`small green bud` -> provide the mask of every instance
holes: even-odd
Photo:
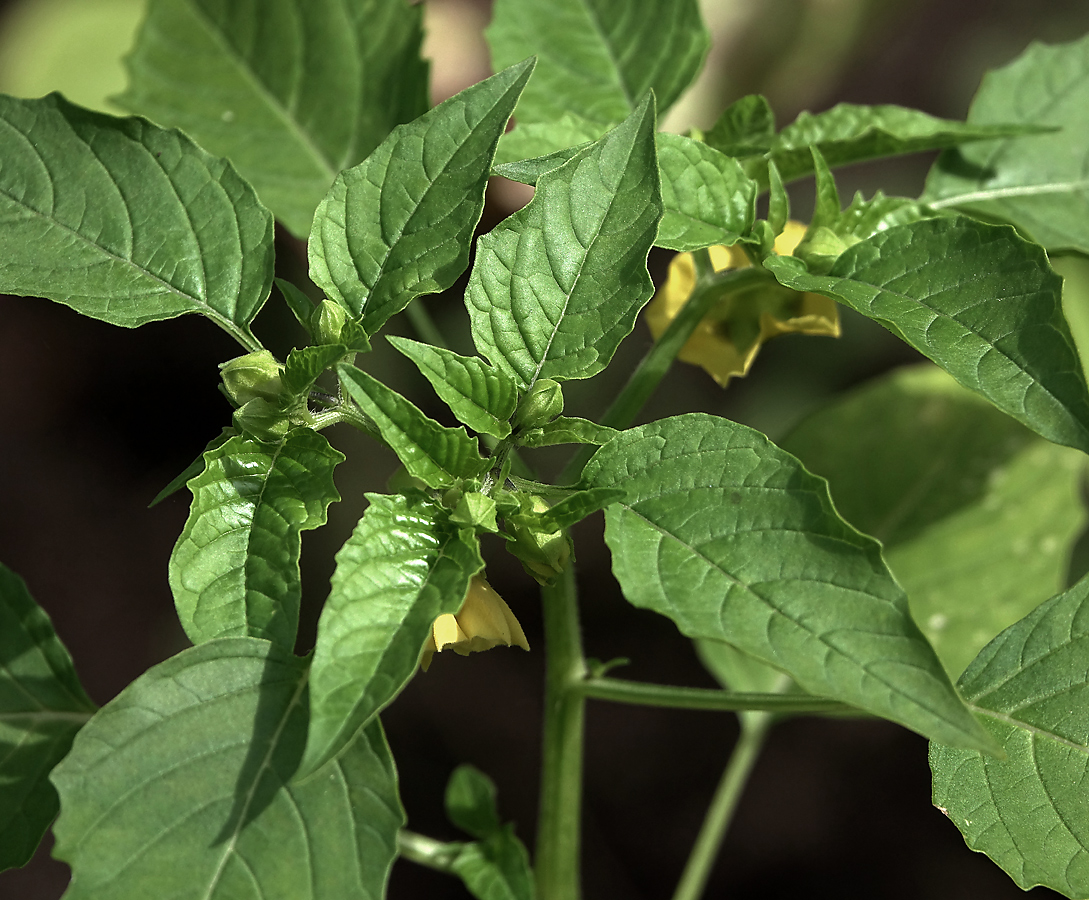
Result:
[[[498,526],[496,522],[496,504],[495,500],[484,494],[477,492],[469,492],[462,495],[450,517],[452,522],[474,528],[479,531],[498,533]]]
[[[267,350],[259,350],[228,361],[220,365],[221,375],[226,393],[239,408],[256,399],[273,402],[277,401],[283,392],[281,377],[285,367]]]
[[[534,383],[522,398],[515,413],[514,420],[516,427],[524,429],[541,427],[554,419],[563,412],[564,404],[561,385],[552,379],[541,379]]]
[[[347,320],[347,312],[339,305],[327,299],[321,302],[313,311],[310,322],[310,330],[317,345],[337,344],[342,342],[342,333]]]
[[[523,513],[507,521],[514,539],[507,544],[507,550],[520,559],[526,572],[542,585],[549,585],[555,582],[556,577],[564,571],[570,560],[571,548],[569,539],[563,531],[546,532],[533,523],[533,519],[549,509],[549,504],[542,498],[536,496],[523,498]]]
[[[277,403],[258,397],[248,401],[235,411],[233,419],[236,428],[261,440],[274,441],[282,437],[291,426],[290,420]]]

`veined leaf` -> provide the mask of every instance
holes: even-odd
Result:
[[[509,420],[518,405],[518,387],[504,372],[489,365],[480,358],[462,356],[446,349],[417,342],[402,337],[390,336],[387,340],[400,352],[412,360],[458,419],[476,432],[489,434],[501,439],[507,437],[511,431]]]
[[[586,119],[607,124],[620,122],[639,106],[641,98],[652,89],[661,112],[667,110],[699,73],[711,41],[694,0],[496,0],[491,24],[485,32],[496,69],[533,55],[539,57],[538,69],[518,106],[518,118],[521,123],[552,122],[572,113]]]
[[[559,531],[569,528],[581,520],[614,502],[622,500],[626,493],[620,488],[592,488],[574,492],[561,500],[542,513],[538,520],[540,531],[547,533]]]
[[[56,826],[56,855],[72,865],[73,879],[66,895],[73,900],[135,900],[158,897],[198,900],[260,896],[269,900],[324,900],[331,897],[381,897],[396,853],[396,833],[404,823],[392,757],[377,720],[360,734],[346,751],[304,784],[289,784],[302,753],[306,731],[306,664],[289,651],[255,638],[230,638],[195,646],[149,670],[103,708],[85,728],[53,776],[63,804]]]
[[[245,635],[264,638],[290,650],[295,642],[301,593],[299,569],[300,532],[325,524],[327,505],[340,499],[332,478],[334,467],[345,458],[322,435],[307,428],[296,428],[274,444],[239,435],[205,453],[205,470],[188,484],[194,496],[190,514],[170,559],[170,583],[181,622],[190,639],[199,643],[221,637]]]
[[[545,425],[520,432],[517,436],[519,445],[530,447],[539,447],[573,443],[584,444],[603,445],[618,434],[617,430],[582,418],[560,416]]]
[[[451,864],[451,871],[460,878],[471,895],[478,900],[534,900],[533,873],[529,863],[529,856],[525,847],[515,834],[511,825],[507,825],[487,838],[463,845]]]
[[[428,65],[419,55],[422,38],[421,9],[398,0],[263,0],[260,4],[207,0],[151,0],[148,14],[127,64],[131,85],[117,102],[164,125],[178,126],[210,150],[231,159],[281,221],[297,236],[307,236],[315,210],[339,171],[361,162],[396,126],[425,112],[428,107]]]
[[[472,235],[483,209],[484,192],[497,144],[534,64],[527,59],[457,94],[409,124],[399,126],[363,163],[340,174],[316,211],[308,249],[311,278],[329,297],[359,318],[368,336],[376,332],[391,316],[405,308],[414,296],[448,289],[467,266]]]
[[[961,217],[920,221],[882,231],[844,251],[826,275],[809,275],[795,257],[769,257],[764,264],[782,284],[796,290],[823,293],[874,319],[941,366],[965,386],[981,394],[1001,409],[1051,441],[1089,451],[1089,394],[1078,356],[1061,308],[1061,280],[1049,267],[1044,250],[1021,239],[1010,227],[988,225]]]
[[[626,431],[595,454],[582,475],[587,486],[623,488],[627,496],[606,509],[606,541],[613,553],[613,569],[629,602],[668,615],[686,636],[724,641],[788,673],[809,693],[841,700],[956,746],[991,749],[992,743],[958,698],[936,655],[911,619],[905,595],[884,564],[878,542],[852,528],[834,512],[826,483],[752,429],[706,414],[688,414]]]
[[[607,129],[606,125],[588,120],[569,112],[554,121],[521,123],[501,137],[494,160],[495,168],[518,162],[576,149],[599,139]]]
[[[58,795],[48,780],[51,769],[65,756],[77,731],[88,721],[96,708],[78,682],[70,656],[55,634],[48,616],[32,599],[22,579],[0,563],[0,870],[26,865],[58,811]]]
[[[625,122],[559,168],[542,176],[532,202],[478,240],[477,253],[466,295],[475,344],[483,355],[527,389],[540,377],[560,380],[591,377],[605,367],[654,289],[645,265],[662,210],[654,148],[654,110],[649,96]]]
[[[0,97],[0,292],[53,299],[94,318],[127,328],[196,311],[208,317],[251,350],[259,346],[247,327],[270,293],[273,262],[273,219],[228,161],[207,154],[181,133],[163,130],[140,118],[119,119],[77,108],[55,94],[35,101]]]
[[[304,777],[341,752],[354,734],[396,696],[413,674],[433,622],[440,614],[457,612],[467,595],[470,579],[484,567],[473,532],[448,524],[448,512],[428,497],[369,495],[370,505],[352,535],[339,552],[330,595],[321,614],[311,670],[311,712],[308,741],[299,776]]]
[[[931,743],[930,763],[933,774],[933,801],[962,832],[968,846],[989,856],[1025,890],[1043,884],[1072,898],[1089,896],[1089,812],[1084,787],[1089,745],[1089,582],[1084,579],[1068,591],[1056,596],[991,641],[958,682],[964,698],[1005,751],[1005,759],[985,758],[976,753]]]
[[[747,177],[739,163],[704,143],[674,134],[658,134],[657,139],[658,160],[660,169],[664,212],[656,242],[657,246],[680,251],[689,251],[717,244],[731,245],[751,230],[755,217],[756,183]]]
[[[446,428],[428,417],[410,401],[354,366],[343,365],[338,368],[342,385],[359,407],[375,424],[383,438],[397,455],[408,472],[434,488],[451,486],[457,478],[483,474],[489,461],[481,457],[476,439],[471,437],[461,428]]]
[[[765,97],[756,94],[743,97],[732,103],[722,114],[705,136],[706,143],[715,149],[731,157],[741,157],[764,153],[771,148],[775,134],[775,119],[773,111]]]
[[[813,161],[809,147],[816,147],[832,168],[871,159],[957,146],[964,143],[992,138],[1036,133],[1039,129],[1015,119],[992,120],[993,124],[939,119],[913,109],[892,105],[866,106],[843,103],[818,114],[802,112],[795,121],[781,130],[773,139],[768,156],[775,161],[785,183],[813,172]]]
[[[1073,249],[1089,254],[1089,54],[1089,35],[1071,43],[1052,46],[1034,43],[1014,62],[985,76],[968,114],[968,123],[981,128],[998,121],[1056,129],[1046,134],[992,140],[944,153],[932,167],[922,200],[936,207],[954,207],[1011,222],[1050,251]]]
[[[1078,495],[1085,457],[1079,452],[1044,441],[930,364],[906,369],[862,388],[806,419],[781,445],[800,458],[809,470],[827,478],[839,512],[852,524],[882,541],[888,564],[907,593],[912,613],[953,678],[959,675],[987,642],[1064,586],[1071,546],[1085,524],[1085,511]]]

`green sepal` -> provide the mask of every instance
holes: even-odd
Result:
[[[507,541],[506,550],[522,562],[524,570],[540,584],[547,586],[555,583],[557,577],[563,573],[569,563],[572,551],[570,538],[563,529],[544,524],[541,515],[549,510],[549,503],[539,496],[522,495],[520,499],[520,510],[504,519],[513,540]]]
[[[410,401],[364,372],[349,364],[341,364],[337,370],[343,387],[363,412],[375,425],[383,439],[399,458],[409,473],[434,488],[452,487],[459,478],[470,478],[481,475],[491,462],[481,457],[476,439],[469,436],[463,428],[447,428],[432,420]]]
[[[450,521],[457,524],[472,528],[478,532],[498,533],[496,501],[491,497],[476,491],[469,491],[462,495],[450,515]]]

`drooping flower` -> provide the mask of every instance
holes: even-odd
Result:
[[[481,575],[472,578],[466,599],[458,613],[441,615],[434,622],[421,656],[421,666],[424,671],[428,669],[434,654],[448,648],[463,656],[498,646],[518,646],[525,650],[530,649],[522,628],[507,604]]]
[[[762,344],[771,337],[787,333],[797,333],[838,337],[840,330],[837,304],[831,299],[818,294],[796,292],[769,280],[764,283],[742,287],[724,297],[698,325],[678,355],[679,360],[701,366],[723,387],[731,378],[748,374]],[[678,253],[671,262],[667,279],[646,309],[647,323],[655,339],[659,339],[691,295],[696,283],[695,264],[691,253]],[[752,263],[740,246],[711,246],[708,251],[715,271],[744,268]],[[791,255],[804,236],[807,226],[791,220],[775,241],[774,251],[781,255]]]

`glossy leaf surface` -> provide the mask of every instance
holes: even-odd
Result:
[[[731,245],[751,230],[755,217],[756,183],[747,177],[738,161],[724,155],[707,144],[678,135],[660,134],[657,138],[658,159],[660,168],[664,212],[656,242],[657,246],[680,251],[689,251],[717,244]]]
[[[169,570],[171,587],[181,623],[192,641],[199,643],[221,637],[246,636],[265,638],[287,649],[294,647],[301,595],[299,560],[301,545],[300,532],[324,525],[328,504],[341,499],[333,483],[333,470],[344,458],[322,435],[305,427],[289,431],[281,441],[270,444],[239,434],[205,453],[205,470],[188,484],[193,494],[190,515],[172,553]]]
[[[1011,222],[1049,250],[1074,249],[1089,254],[1089,36],[1070,43],[1051,46],[1034,43],[1015,61],[985,76],[968,114],[969,123],[980,127],[995,122],[1011,122],[1059,129],[1046,134],[998,139],[962,147],[941,155],[929,174],[923,200],[939,206],[951,206]]]
[[[669,616],[686,636],[724,641],[790,674],[807,692],[844,701],[954,745],[988,748],[987,737],[958,698],[939,661],[910,617],[905,595],[882,561],[879,543],[853,529],[834,512],[825,481],[808,473],[796,459],[773,445],[759,432],[714,416],[689,413],[628,431],[598,451],[585,468],[583,479],[589,486],[622,488],[628,495],[606,510],[606,541],[612,551],[614,572],[631,604]]]
[[[428,417],[412,403],[366,373],[352,366],[344,365],[339,368],[342,385],[366,416],[372,420],[385,440],[411,474],[434,488],[451,486],[459,477],[470,477],[482,474],[489,462],[480,456],[477,441],[460,428],[446,428]]]
[[[963,385],[983,395],[997,407],[1051,441],[1089,451],[1089,394],[1076,350],[1061,308],[1061,280],[1051,269],[1042,248],[1024,241],[1009,227],[987,225],[961,217],[920,221],[882,231],[846,250],[826,275],[810,275],[793,257],[769,257],[764,263],[780,282],[792,289],[826,294],[880,323],[944,368]]]
[[[364,731],[341,756],[304,784],[289,784],[302,753],[306,732],[306,662],[262,640],[230,637],[193,647],[149,670],[94,716],[53,776],[63,804],[56,826],[56,855],[73,866],[73,880],[66,894],[71,900],[146,900],[149,896],[199,900],[260,897],[270,900],[324,900],[329,897],[381,898],[395,854],[396,835],[405,818],[398,799],[394,763],[377,721]]]
[[[126,61],[130,76],[129,88],[117,102],[162,124],[178,127],[213,152],[230,158],[273,212],[297,237],[307,236],[315,209],[340,170],[359,164],[396,126],[425,112],[428,107],[428,65],[418,56],[422,39],[421,10],[398,0],[264,0],[259,4],[209,0],[153,0],[134,49]]]
[[[515,411],[518,401],[517,385],[501,370],[494,368],[478,357],[465,357],[448,350],[400,337],[391,336],[388,340],[396,349],[414,362],[442,400],[446,403],[457,418],[476,432],[489,434],[501,439],[510,435],[511,427],[508,421]]]
[[[409,124],[398,127],[362,164],[340,173],[315,214],[308,248],[311,278],[330,298],[361,319],[365,332],[372,334],[418,295],[440,291],[452,285],[468,264],[470,243],[483,208],[484,192],[496,146],[533,66],[531,59],[512,67],[452,97]]]
[[[603,445],[617,435],[617,430],[581,418],[560,416],[545,425],[520,432],[517,437],[519,444],[528,447],[539,447],[573,443],[584,444]]]
[[[163,130],[141,119],[120,119],[79,109],[55,94],[36,101],[0,96],[0,213],[0,292],[53,299],[94,318],[128,328],[193,312],[206,315],[251,350],[258,346],[247,328],[271,291],[273,254],[273,219],[228,161],[208,155],[180,132]]]
[[[536,54],[539,66],[518,107],[518,120],[523,123],[551,122],[572,113],[586,119],[608,124],[619,122],[637,108],[644,95],[653,89],[660,111],[668,109],[695,77],[702,66],[710,41],[694,0],[497,0],[486,34],[495,68],[505,67]]]
[[[527,389],[540,377],[560,380],[591,377],[605,367],[654,289],[645,265],[662,210],[655,157],[653,106],[649,98],[621,125],[559,168],[542,176],[532,202],[478,240],[477,254],[466,295],[475,345],[483,355]]]
[[[70,656],[55,634],[48,616],[32,599],[22,579],[0,563],[0,871],[28,863],[58,810],[58,797],[48,778],[51,770],[67,752],[75,735],[96,709],[78,681]]]
[[[843,103],[821,113],[802,112],[795,121],[781,130],[773,139],[769,155],[776,163],[784,181],[791,181],[813,171],[813,162],[809,147],[816,146],[832,168],[875,158],[939,149],[990,138],[1032,132],[1033,128],[1017,124],[1018,120],[1002,119],[987,123],[971,121],[965,122],[936,118],[917,110],[893,105],[866,106]]]
[[[934,803],[952,820],[972,849],[986,853],[1025,890],[1041,883],[1073,899],[1089,895],[1089,806],[1085,794],[1086,763],[1089,751],[1089,584],[1084,579],[1068,591],[1055,597],[1001,634],[983,650],[958,682],[964,697],[1004,750],[1007,758],[1000,760],[932,743],[930,751]]]
[[[1063,587],[1072,544],[1084,525],[1085,513],[1078,493],[1085,460],[1081,453],[1046,442],[953,381],[948,375],[929,365],[905,370],[861,389],[806,419],[782,444],[812,471],[827,478],[838,510],[848,521],[883,542],[887,563],[907,592],[912,613],[953,678],[959,675],[988,641]]]
[[[466,596],[471,577],[484,567],[473,532],[448,524],[448,512],[428,497],[370,495],[370,506],[349,539],[339,552],[330,595],[321,614],[311,670],[311,717],[307,749],[299,774],[308,774],[342,751],[356,731],[391,701],[413,675],[432,624],[440,614],[457,612]]]

